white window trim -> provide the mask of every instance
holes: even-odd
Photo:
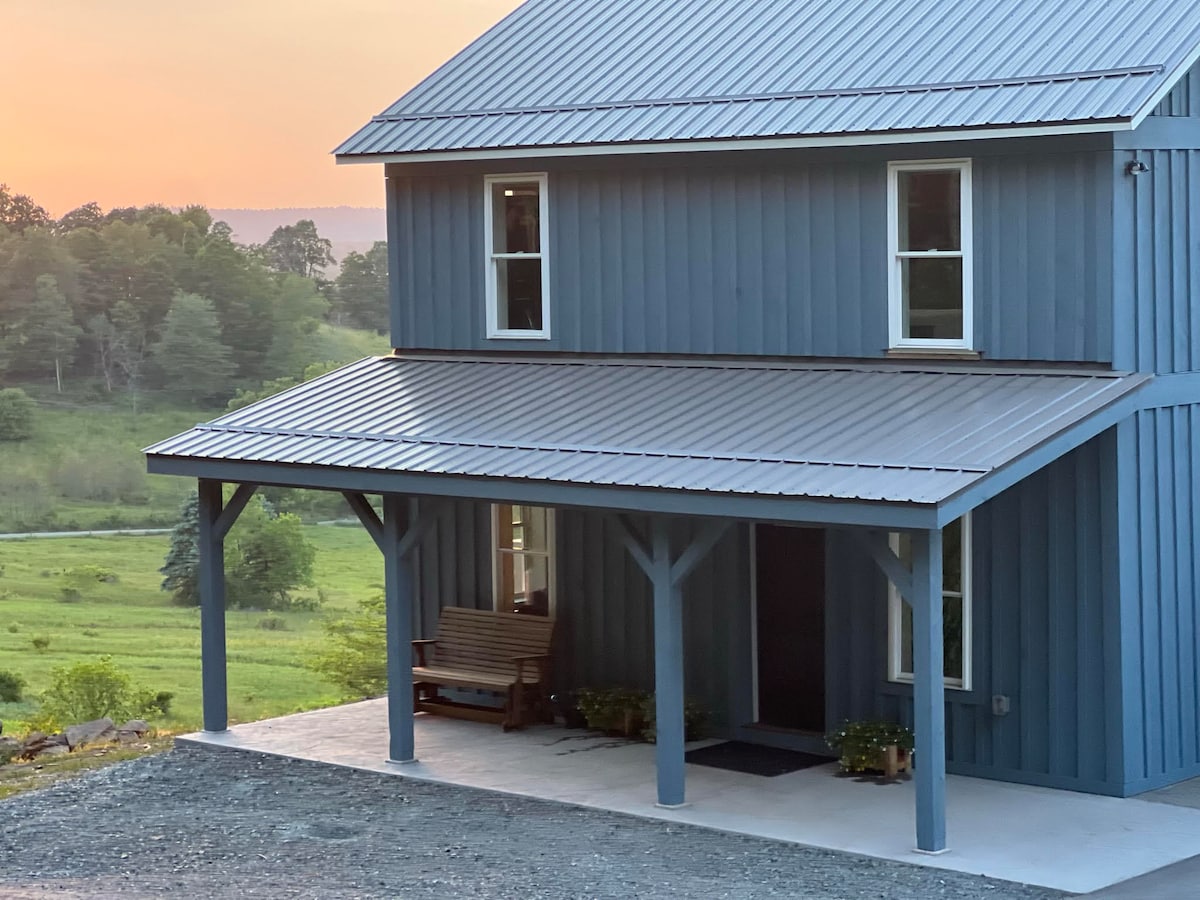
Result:
[[[501,589],[501,571],[499,563],[503,553],[542,556],[547,557],[547,565],[548,615],[553,618],[556,614],[557,576],[556,553],[556,509],[546,508],[547,521],[546,540],[547,551],[514,551],[499,547],[498,543],[499,527],[499,509],[503,506],[531,505],[514,503],[512,504],[491,504],[491,534],[492,594],[493,610],[500,610],[499,600]]]
[[[962,606],[962,663],[963,675],[961,679],[944,677],[944,687],[968,692],[972,689],[973,603],[972,528],[971,514],[967,513],[962,518],[961,550]],[[889,579],[888,618],[888,681],[911,684],[914,679],[913,673],[902,671],[901,663],[903,658],[902,637],[902,604],[907,603]],[[899,535],[894,532],[889,535],[889,545],[894,553],[899,551]]]
[[[889,342],[891,348],[912,348],[973,350],[973,210],[972,163],[970,159],[946,159],[896,162],[889,162],[887,175]],[[957,170],[960,174],[960,209],[961,251],[899,251],[899,214],[898,177],[900,172]],[[962,323],[963,335],[961,340],[904,337],[902,274],[902,259],[938,256],[962,257],[963,299]]]
[[[548,178],[546,172],[498,174],[484,176],[484,243],[485,253],[486,337],[492,339],[549,340],[551,336],[550,305],[549,224]],[[494,216],[493,185],[499,182],[537,183],[539,187],[539,232],[542,285],[542,328],[538,330],[504,329],[499,326],[499,316],[497,282],[497,260],[530,258],[532,254],[494,253]]]

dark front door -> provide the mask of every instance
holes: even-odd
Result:
[[[758,723],[765,726],[823,732],[825,728],[825,533],[823,529],[760,525],[756,528]]]

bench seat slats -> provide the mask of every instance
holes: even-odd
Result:
[[[436,638],[432,643],[414,642],[422,664],[413,667],[414,690],[419,693],[432,691],[434,696],[417,702],[419,710],[448,712],[455,704],[436,696],[436,687],[475,688],[507,694],[503,721],[506,728],[523,725],[521,706],[526,688],[532,689],[531,697],[544,699],[544,677],[553,637],[554,619],[505,612],[447,607],[441,610]],[[518,685],[518,666],[513,657],[543,657],[522,661],[520,681]]]

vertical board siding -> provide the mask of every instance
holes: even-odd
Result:
[[[1155,116],[1188,117],[1200,117],[1200,64],[1193,66],[1180,82],[1176,85],[1158,105],[1151,114]]]
[[[1130,568],[1129,583],[1136,592],[1126,605],[1127,617],[1121,635],[1131,653],[1131,680],[1137,689],[1127,693],[1126,725],[1127,791],[1132,793],[1200,774],[1200,723],[1196,712],[1200,693],[1200,633],[1197,629],[1197,585],[1200,578],[1200,563],[1195,546],[1195,535],[1200,533],[1197,457],[1200,452],[1200,406],[1193,405],[1140,411],[1129,429],[1130,490],[1121,497],[1132,508],[1120,510],[1132,523],[1133,546],[1122,548],[1122,563]]]
[[[886,156],[795,156],[796,161],[714,166],[701,161],[661,169],[644,160],[613,162],[610,169],[552,167],[549,175],[551,341],[487,340],[484,336],[484,261],[482,175],[390,176],[392,236],[398,247],[392,280],[396,347],[421,349],[768,355],[869,358],[884,355],[888,341],[887,285]],[[976,345],[988,358],[1108,362],[1112,352],[1111,211],[1111,155],[1097,152],[1045,152],[979,156],[975,161],[975,279]]]
[[[1102,475],[1105,456],[1116,452],[1112,433],[1101,436],[1035,474],[977,510],[974,517],[973,686],[970,692],[947,689],[947,754],[952,769],[961,773],[1113,793],[1122,789],[1108,767],[1109,730],[1120,725],[1109,720],[1106,672],[1103,632],[1106,627],[1104,577],[1101,529],[1116,514],[1115,496]],[[886,683],[887,586],[868,556],[850,536],[834,533],[830,542],[829,704],[831,720],[885,716],[911,724],[911,688]],[[997,693],[1011,698],[1011,713],[994,717],[990,698]]]
[[[1042,156],[990,157],[974,164],[976,236],[975,285],[979,346],[987,356],[999,359],[1111,361],[1111,305],[1112,289],[1110,180],[1108,162],[1104,154],[1057,154]]]
[[[1138,370],[1171,373],[1200,370],[1200,205],[1195,200],[1200,187],[1200,150],[1144,150],[1120,154],[1115,179],[1124,209],[1116,231],[1116,241],[1132,249],[1132,255],[1118,267],[1133,289],[1133,303],[1126,308],[1134,364]],[[1136,159],[1148,164],[1150,171],[1135,177],[1125,174],[1125,165]]]
[[[653,604],[649,581],[628,553],[610,516],[599,511],[559,510],[556,519],[557,630],[553,678],[554,690],[621,685],[650,690],[654,689]],[[686,690],[709,711],[712,728],[722,732],[731,725],[730,711],[738,708],[743,698],[738,695],[749,682],[750,623],[748,527],[735,525],[691,574],[684,585]],[[439,506],[435,523],[416,551],[419,597],[415,634],[433,638],[440,609],[445,606],[493,609],[490,504],[457,500]],[[678,553],[691,538],[694,525],[681,519],[672,530],[672,545]]]

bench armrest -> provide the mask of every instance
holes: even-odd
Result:
[[[412,647],[416,650],[419,666],[424,667],[427,665],[426,660],[426,647],[437,644],[437,639],[412,640]]]
[[[523,681],[523,673],[525,662],[536,662],[538,666],[540,680],[544,682],[547,680],[547,663],[551,658],[549,654],[526,654],[510,657],[516,667],[518,681]]]

